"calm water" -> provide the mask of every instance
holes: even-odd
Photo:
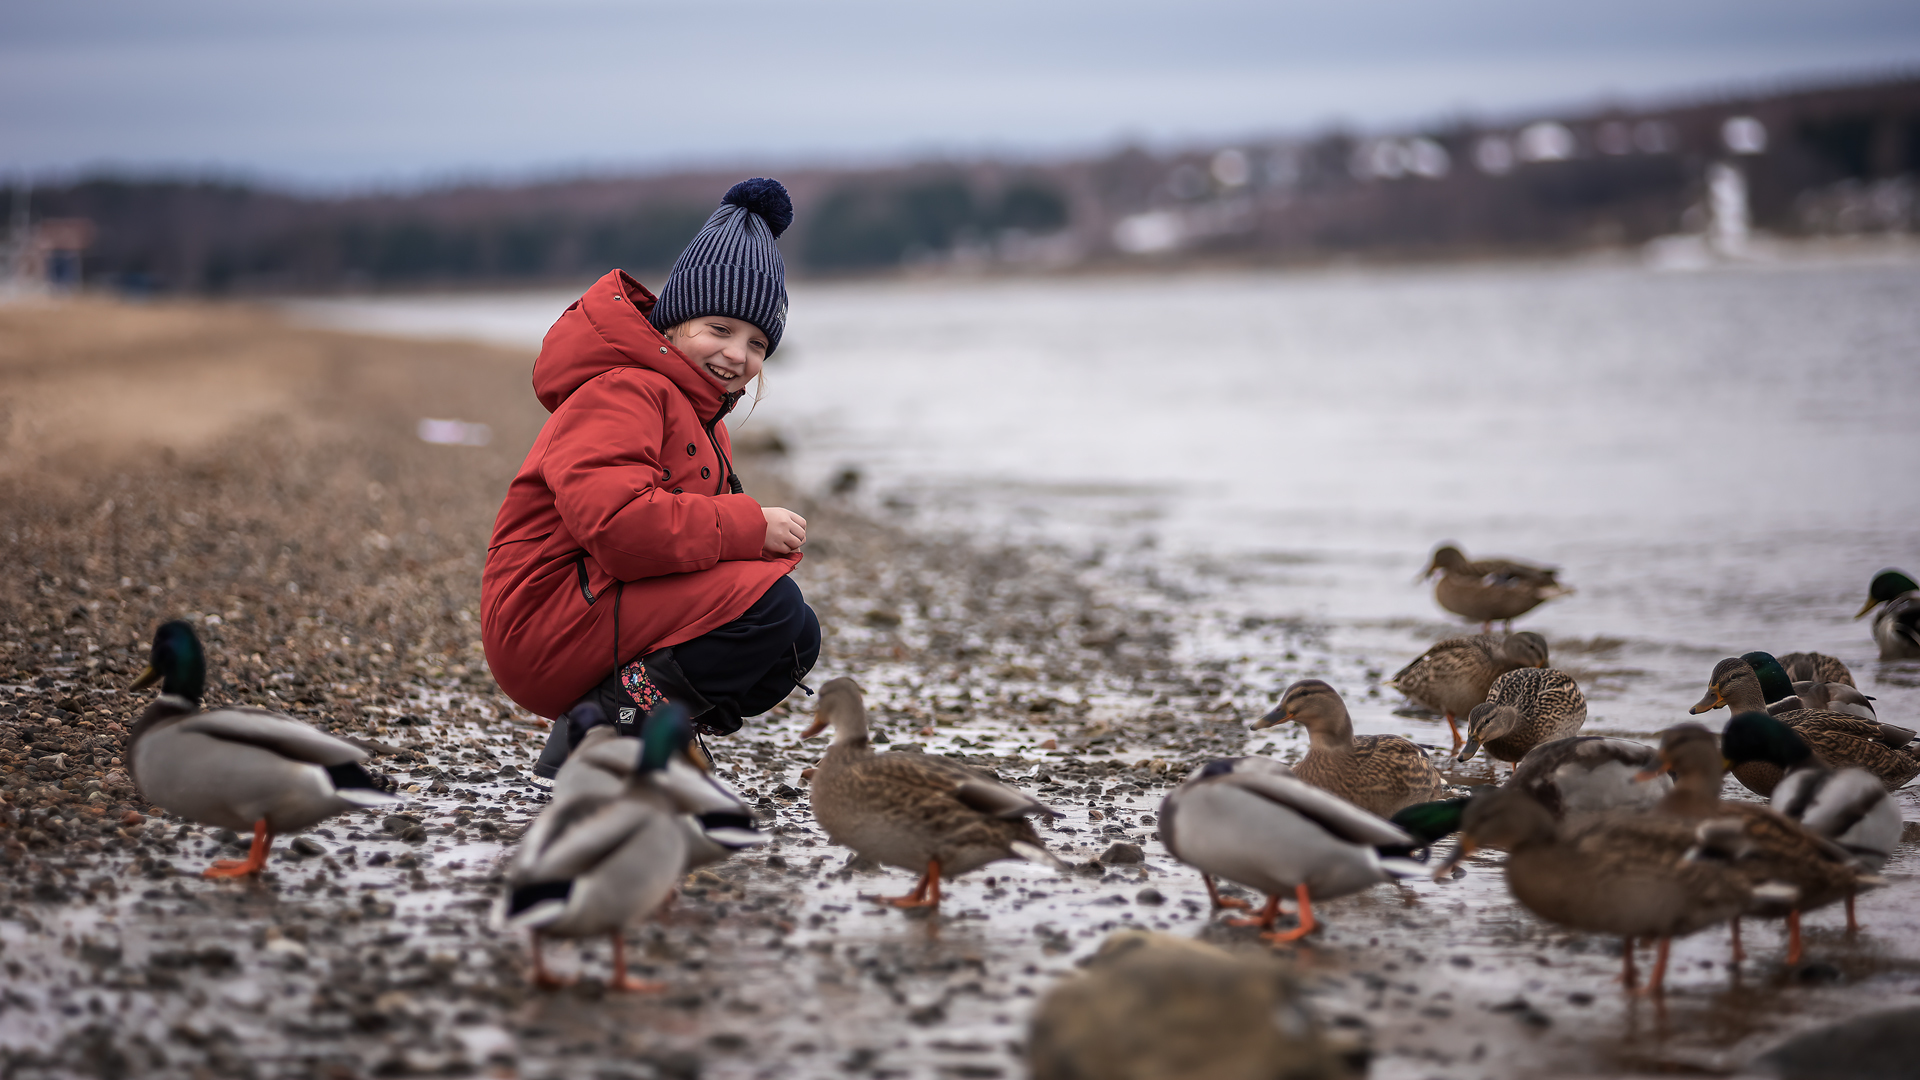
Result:
[[[1876,664],[1865,624],[1852,621],[1873,571],[1890,564],[1920,569],[1920,304],[1920,262],[1783,264],[1672,275],[1634,266],[1555,264],[1391,271],[1200,274],[1060,280],[805,285],[794,289],[791,328],[769,371],[769,394],[744,425],[777,428],[793,445],[801,482],[821,486],[846,466],[862,473],[858,496],[932,528],[1067,543],[1183,584],[1211,611],[1311,618],[1352,670],[1393,669],[1447,629],[1447,618],[1413,580],[1436,541],[1558,564],[1579,591],[1522,621],[1555,641],[1583,642],[1559,662],[1589,678],[1595,728],[1651,733],[1682,717],[1718,656],[1750,649],[1818,649],[1846,658],[1892,720],[1920,718],[1920,671]],[[534,347],[570,295],[551,294],[299,304],[309,319],[392,333],[476,337]],[[1434,728],[1391,715],[1390,695],[1354,706],[1361,728],[1433,736]],[[1233,640],[1195,640],[1194,651],[1233,651]]]

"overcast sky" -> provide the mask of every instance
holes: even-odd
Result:
[[[1920,1],[1892,0],[1618,0],[1578,5],[1550,0],[1349,0],[1342,2],[987,0],[940,4],[858,0],[654,4],[608,0],[63,0],[0,0],[0,169],[43,176],[95,169],[239,174],[308,187],[332,188],[714,164],[747,166],[994,153],[1049,155],[1115,146],[1308,131],[1335,121],[1365,127],[1667,97],[1865,72],[1920,71]]]

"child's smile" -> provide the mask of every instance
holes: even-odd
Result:
[[[668,337],[684,356],[721,386],[724,391],[738,390],[761,373],[766,353],[766,335],[750,322],[726,316],[710,315],[691,319],[672,329]]]

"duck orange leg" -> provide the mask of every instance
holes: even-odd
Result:
[[[1788,913],[1787,920],[1789,935],[1789,945],[1786,963],[1790,965],[1799,964],[1802,953],[1802,941],[1800,921],[1800,912],[1796,909]]]
[[[1855,915],[1855,895],[1850,892],[1847,896],[1845,902],[1845,908],[1847,919],[1847,933],[1852,934],[1858,932],[1860,928]]]
[[[937,908],[940,900],[940,864],[938,859],[929,859],[928,869],[911,893],[901,897],[865,897],[868,899],[905,909],[912,908]]]
[[[1645,996],[1662,996],[1664,992],[1664,976],[1668,963],[1671,939],[1667,937],[1660,937],[1658,941],[1656,960],[1653,970],[1645,987],[1632,992]]]
[[[542,939],[538,929],[530,932],[530,948],[532,960],[531,983],[538,988],[552,990],[562,988],[569,984],[569,980],[563,979],[553,974],[545,967],[542,952]]]
[[[1280,913],[1280,898],[1276,895],[1271,895],[1259,914],[1251,917],[1231,917],[1224,920],[1226,925],[1238,927],[1257,927],[1263,930],[1272,930]]]
[[[1262,939],[1275,944],[1284,944],[1298,941],[1317,928],[1317,924],[1312,914],[1308,887],[1303,884],[1296,887],[1299,924],[1296,928],[1288,931],[1267,933],[1262,935]]]
[[[1240,910],[1247,910],[1251,907],[1247,902],[1236,898],[1222,898],[1211,875],[1203,873],[1202,877],[1212,903],[1212,907],[1215,911],[1225,908],[1230,908]]]
[[[1453,753],[1457,756],[1461,748],[1464,744],[1464,740],[1458,729],[1453,712],[1446,712],[1445,720],[1450,730],[1453,742]]]
[[[1736,965],[1744,961],[1744,951],[1741,938],[1741,923],[1739,918],[1735,917],[1731,922],[1731,962]]]
[[[244,876],[259,873],[264,867],[273,837],[266,818],[255,821],[252,841],[248,857],[244,860],[218,860],[203,872],[203,877],[213,879]]]
[[[665,982],[638,980],[629,976],[626,965],[624,936],[622,931],[616,930],[611,933],[613,953],[612,965],[613,973],[608,985],[609,989],[618,992],[645,993],[655,993],[663,991],[667,988]]]

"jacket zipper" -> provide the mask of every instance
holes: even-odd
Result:
[[[723,395],[722,407],[704,426],[711,446],[722,467],[724,478],[716,494],[732,493],[741,494],[744,490],[731,465],[730,459],[718,444],[715,427],[730,411],[745,391],[736,391]]]

